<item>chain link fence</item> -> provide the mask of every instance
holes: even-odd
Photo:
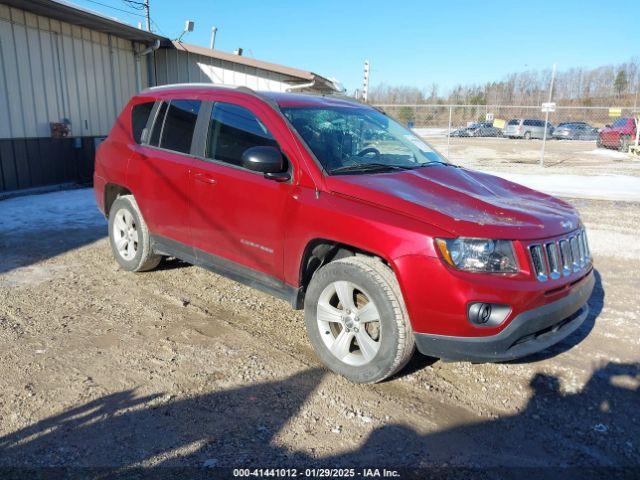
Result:
[[[482,151],[484,158],[490,159],[489,147],[494,147],[496,160],[504,157],[505,150],[513,161],[523,163],[544,163],[545,149],[555,163],[562,160],[562,156],[573,157],[588,153],[604,158],[620,160],[628,158],[626,152],[637,140],[637,108],[566,106],[556,106],[554,111],[548,113],[548,129],[544,128],[547,113],[542,111],[541,106],[513,105],[381,104],[375,105],[432,143],[451,160],[460,160],[474,154],[473,146]],[[599,140],[601,131],[612,125],[621,126],[628,118],[631,122],[622,127],[620,135],[605,135],[605,145]],[[518,151],[523,153],[518,159]]]

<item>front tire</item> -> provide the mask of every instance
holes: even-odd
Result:
[[[622,135],[620,136],[619,145],[619,151],[626,153],[629,151],[629,147],[631,142],[630,137],[629,135]]]
[[[410,359],[414,351],[414,336],[400,289],[393,271],[380,260],[365,256],[355,256],[334,261],[320,268],[312,278],[305,296],[305,322],[310,340],[320,360],[330,369],[356,383],[373,383],[381,381],[402,369]]]
[[[117,198],[111,206],[109,216],[109,239],[113,254],[119,265],[126,271],[140,272],[154,269],[160,262],[162,257],[154,253],[151,247],[150,237],[148,229],[136,202],[132,195],[125,195]]]
[[[531,138],[531,133],[529,132],[525,132],[523,138],[525,140],[530,140]]]

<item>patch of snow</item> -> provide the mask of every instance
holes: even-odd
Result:
[[[34,195],[30,195],[0,200],[0,235],[32,232],[42,230],[59,230],[73,228],[82,228],[105,225],[106,221],[98,209],[91,188],[85,188]]]
[[[618,151],[610,149],[602,148],[597,148],[589,151],[579,152],[585,154],[602,156],[610,158],[618,159],[622,160],[629,159],[629,155],[625,153]]]
[[[592,176],[580,175],[547,174],[543,175],[537,174],[520,174],[504,172],[486,172],[505,179],[548,194],[576,198],[610,200],[636,202],[640,202],[640,177],[625,175],[596,175]]]
[[[449,131],[447,127],[443,128],[438,128],[434,127],[432,128],[415,128],[411,130],[416,134],[421,137],[445,137],[448,135]],[[452,127],[452,132],[454,129]]]

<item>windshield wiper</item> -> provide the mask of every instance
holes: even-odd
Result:
[[[419,164],[417,168],[429,166],[439,165],[452,167],[457,168],[459,168],[459,166],[451,163],[438,161],[431,161],[425,163]]]
[[[331,174],[340,173],[349,173],[370,172],[390,170],[392,171],[401,170],[410,170],[419,167],[419,165],[413,166],[407,166],[395,165],[380,163],[368,163],[364,164],[348,165],[335,168],[330,171]]]

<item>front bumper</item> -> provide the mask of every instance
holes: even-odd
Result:
[[[565,338],[576,330],[588,316],[589,310],[587,303],[595,284],[594,274],[590,273],[587,278],[568,295],[551,303],[520,313],[499,334],[483,337],[465,337],[415,333],[416,346],[422,354],[449,360],[480,362],[491,362],[506,361],[527,356],[545,349]]]

